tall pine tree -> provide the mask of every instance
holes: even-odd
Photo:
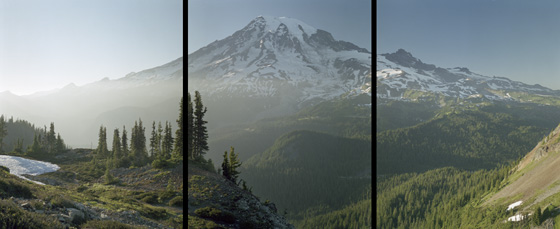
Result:
[[[98,158],[106,158],[108,154],[107,140],[106,137],[106,128],[102,126],[101,125],[99,132],[98,147],[97,145],[96,153]]]
[[[120,161],[122,160],[123,156],[122,152],[121,141],[118,128],[114,130],[113,141],[112,147],[113,157],[114,168],[120,167]]]
[[[132,165],[138,167],[144,166],[148,161],[148,156],[146,148],[146,144],[145,129],[142,124],[142,120],[140,118],[138,122],[135,121],[135,125],[132,130],[131,136],[131,140],[130,153],[132,156]]]
[[[191,99],[190,93],[188,93],[188,101],[187,112],[188,116],[187,131],[187,144],[188,158],[192,160],[193,158],[194,160],[193,146],[194,132],[194,116],[193,105]]]
[[[207,108],[203,106],[201,96],[199,92],[195,90],[195,102],[194,100],[195,105],[194,118],[193,141],[193,159],[202,159],[203,155],[209,150],[207,141],[208,137],[206,123],[208,122],[204,120],[204,116],[207,111]]]
[[[183,156],[183,97],[181,97],[179,114],[179,118],[177,120],[178,128],[176,131],[175,136],[176,134],[174,149],[174,158],[181,160]],[[191,105],[191,117],[192,115],[192,103]],[[190,94],[189,96],[189,102],[190,100]],[[187,144],[190,145],[190,142]],[[188,139],[191,140],[191,138]]]
[[[122,138],[121,147],[122,147],[121,151],[122,153],[122,157],[120,161],[119,162],[119,167],[126,167],[130,166],[130,160],[129,149],[128,145],[127,132],[125,127],[123,124]]]
[[[152,130],[150,140],[150,157],[153,159],[155,159],[156,155],[157,140],[158,140],[156,129],[155,121],[153,121],[152,128]]]
[[[162,145],[161,150],[163,156],[164,157],[162,158],[167,160],[171,158],[171,154],[173,151],[173,144],[172,129],[171,124],[166,121],[164,135],[163,134],[161,145]]]
[[[230,180],[237,184],[237,179],[240,172],[236,170],[238,169],[237,168],[241,166],[241,162],[239,161],[238,156],[234,151],[234,147],[230,147],[229,162],[229,167],[231,179]]]
[[[3,140],[7,135],[7,131],[6,122],[3,114],[2,116],[1,114],[0,119],[0,152],[3,152]]]

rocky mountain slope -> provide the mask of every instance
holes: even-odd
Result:
[[[557,200],[560,193],[560,125],[534,147],[526,156],[522,158],[517,167],[515,167],[505,186],[501,187],[499,191],[486,200],[486,204],[493,204],[499,202],[507,201],[508,205],[518,201],[521,208],[526,210],[535,204],[540,205],[542,201],[546,204],[556,202],[556,207],[559,204]]]
[[[560,97],[560,91],[547,88],[540,85],[529,85],[521,82],[513,81],[507,78],[501,77],[491,77],[476,73],[471,72],[468,68],[463,67],[445,68],[439,67],[433,64],[427,64],[422,61],[403,49],[399,49],[396,53],[378,54],[376,58],[377,98],[391,99],[395,100],[402,99],[409,99],[407,92],[412,91],[416,91],[429,92],[457,98],[479,98],[487,100],[508,100],[522,102],[529,102],[525,97],[529,95]]]
[[[258,16],[245,27],[226,38],[214,42],[188,55],[188,75],[189,91],[199,90],[202,94],[216,98],[231,97],[245,98],[250,97],[283,97],[282,104],[299,105],[307,101],[330,99],[352,91],[356,93],[370,93],[371,83],[371,54],[368,50],[359,47],[349,42],[335,40],[329,32],[315,28],[296,19],[283,17]]]
[[[188,171],[189,187],[188,194],[189,228],[294,228],[284,217],[279,215],[278,211],[274,203],[266,201],[261,202],[258,197],[255,196],[248,191],[242,189],[232,182],[215,173],[207,171],[189,162]]]

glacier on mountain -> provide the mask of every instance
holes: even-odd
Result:
[[[243,97],[259,97],[290,96],[299,103],[315,99],[326,100],[331,99],[346,93],[371,93],[371,53],[348,42],[335,40],[330,33],[313,27],[293,18],[264,16],[259,16],[242,29],[223,39],[214,42],[196,51],[188,56],[188,81],[190,90],[198,90],[209,96],[220,97],[238,96]]]

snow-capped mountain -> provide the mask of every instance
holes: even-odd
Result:
[[[469,69],[463,67],[445,68],[438,67],[432,64],[427,64],[416,58],[401,48],[397,52],[389,54],[377,54],[377,98],[402,99],[407,90],[414,90],[427,92],[440,93],[446,96],[465,98],[473,97],[492,100],[516,100],[510,96],[510,92],[522,92],[531,94],[551,96],[560,96],[560,91],[554,90],[538,85],[531,85],[501,77],[491,77],[471,72]]]
[[[188,77],[189,91],[197,90],[206,95],[214,98],[225,97],[283,97],[297,104],[312,100],[327,100],[349,92],[360,93],[371,93],[371,53],[367,50],[348,42],[335,40],[330,33],[313,27],[293,18],[281,17],[259,16],[253,20],[246,26],[232,35],[224,39],[216,41],[188,55]]]

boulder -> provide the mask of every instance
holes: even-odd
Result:
[[[84,221],[85,220],[85,216],[83,212],[77,209],[73,208],[69,208],[66,210],[68,210],[70,222],[77,224],[78,224]]]

